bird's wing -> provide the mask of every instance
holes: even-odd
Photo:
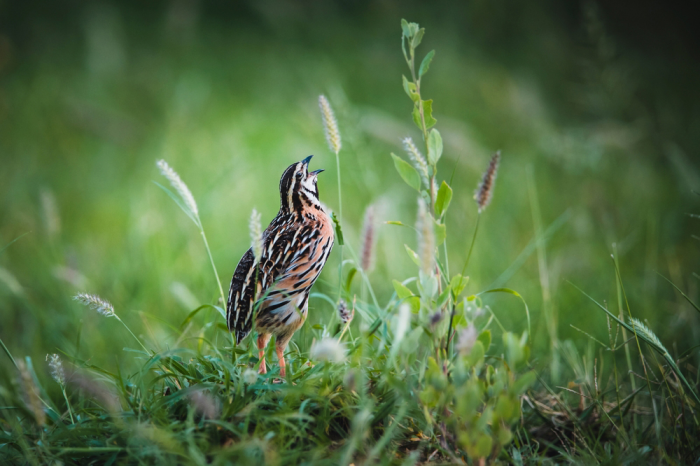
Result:
[[[242,341],[251,331],[256,308],[255,304],[258,299],[266,296],[265,292],[275,281],[277,276],[286,269],[286,264],[290,258],[288,245],[294,244],[297,231],[293,227],[289,219],[278,215],[271,223],[263,234],[263,241],[262,256],[256,265],[252,247],[243,255],[235,271],[231,282],[227,306],[227,322],[229,331],[236,332],[236,343]]]
[[[236,333],[236,342],[238,343],[250,333],[252,327],[254,303],[262,287],[260,268],[255,262],[252,247],[242,257],[235,271],[231,282],[227,305],[227,322],[229,330]]]

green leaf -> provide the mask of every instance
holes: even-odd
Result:
[[[445,241],[446,237],[446,225],[438,223],[435,219],[432,219],[434,226],[435,238],[436,246],[440,246]]]
[[[357,269],[353,267],[353,268],[348,271],[346,279],[345,288],[346,291],[349,295],[354,276],[356,275]]]
[[[476,340],[481,342],[486,352],[490,346],[491,342],[491,334],[490,330],[485,330],[481,332],[477,338],[478,339]]]
[[[469,277],[464,277],[460,274],[456,274],[458,275],[453,276],[450,284],[455,299],[460,295],[466,286],[469,280]]]
[[[426,127],[428,129],[435,125],[438,121],[432,117],[432,99],[430,100],[422,101],[424,115]],[[423,128],[418,105],[417,104],[414,108],[412,115],[414,122],[418,127],[421,131]]]
[[[414,49],[418,47],[422,41],[422,39],[425,33],[425,29],[424,28],[420,28],[415,34],[412,39],[411,46]],[[415,23],[411,23],[415,25],[417,29],[418,25]]]
[[[220,307],[208,304],[204,304],[196,308],[195,310],[191,311],[180,325],[180,329],[182,329],[201,311],[205,309],[213,309],[218,311],[226,321],[226,314],[224,310]]]
[[[420,297],[416,296],[411,296],[413,297],[406,298],[405,303],[406,303],[410,306],[411,310],[411,312],[415,314],[419,313],[420,309]]]
[[[533,385],[536,380],[536,375],[534,371],[529,371],[524,374],[520,375],[513,383],[511,387],[511,391],[516,395],[520,395],[532,385]]]
[[[401,22],[402,32],[404,37],[409,38],[410,38],[411,34],[410,32],[409,23],[404,19],[402,19]]]
[[[399,299],[405,299],[414,296],[413,292],[408,288],[400,282],[396,280],[393,280],[393,285]]]
[[[528,335],[532,335],[530,321],[530,317],[528,305],[524,299],[520,294],[513,290],[508,288],[498,288],[496,289],[492,289],[481,292],[479,295],[489,293],[507,293],[515,296],[521,300],[525,308],[528,326]]]
[[[453,191],[451,187],[444,181],[443,181],[438,191],[435,206],[435,210],[438,217],[442,217],[447,210],[451,201],[453,195]]]
[[[413,166],[408,163],[399,157],[392,153],[391,153],[394,163],[396,169],[405,182],[410,186],[420,192],[421,182],[420,176]]]
[[[412,82],[408,81],[406,77],[402,75],[403,85],[405,92],[414,103],[419,101],[420,97],[417,91],[416,85]]]
[[[429,69],[430,64],[435,54],[435,50],[431,50],[424,58],[421,63],[419,70],[419,78],[423,76]]]
[[[436,307],[439,308],[443,306],[447,301],[449,297],[451,290],[449,285],[448,285],[439,296],[437,301],[436,303]]]
[[[418,256],[416,252],[411,249],[408,245],[405,245],[405,248],[409,256],[413,261],[416,265],[420,266],[421,265],[419,256]]]
[[[423,101],[423,106],[426,125],[426,129],[428,129],[435,125],[437,121],[432,115],[432,108],[433,100],[431,99],[429,100]]]
[[[335,212],[332,212],[332,219],[335,225],[336,235],[337,240],[339,245],[342,246],[344,245],[344,239],[342,229],[339,221]]]
[[[429,134],[428,139],[428,160],[431,165],[436,165],[442,154],[443,150],[443,142],[440,134],[437,129],[432,129]]]

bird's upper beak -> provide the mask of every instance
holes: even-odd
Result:
[[[302,162],[307,169],[308,171],[308,166],[313,155],[311,155],[306,158],[302,160]],[[312,172],[309,172],[309,175],[317,175],[322,172],[324,171],[324,169],[320,169]]]

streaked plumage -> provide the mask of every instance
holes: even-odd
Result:
[[[233,275],[227,305],[227,319],[229,331],[235,332],[237,342],[241,341],[251,332],[254,322],[258,335],[258,345],[261,359],[260,372],[265,373],[264,349],[273,334],[276,338],[276,349],[280,362],[280,375],[285,377],[285,366],[283,354],[292,336],[303,324],[307,316],[309,292],[325,264],[333,245],[334,235],[331,221],[320,204],[316,182],[317,176],[322,170],[308,172],[309,157],[302,161],[289,166],[282,176],[280,183],[281,209],[262,235],[263,249],[259,263],[255,264],[252,247],[244,254]]]

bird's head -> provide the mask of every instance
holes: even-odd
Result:
[[[309,156],[303,160],[289,166],[284,172],[280,181],[280,187],[281,205],[282,209],[291,212],[301,212],[306,205],[308,207],[313,206],[320,208],[319,196],[317,184],[317,175],[325,170],[321,169],[309,172],[308,167],[310,161],[313,156]]]

